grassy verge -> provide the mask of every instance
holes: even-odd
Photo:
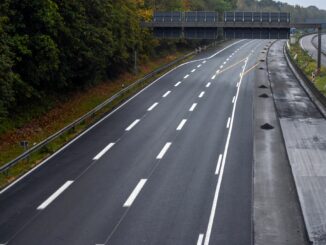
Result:
[[[312,73],[316,71],[317,63],[306,51],[302,49],[298,41],[294,44],[292,44],[290,50],[290,54],[293,60],[295,60],[295,61],[298,66],[306,75],[311,81],[313,80]],[[321,91],[326,97],[326,67],[322,67],[320,73],[315,79],[314,84],[319,91]]]
[[[184,53],[177,53],[147,63],[139,67],[139,74],[136,76],[130,73],[126,73],[122,75],[117,79],[113,81],[107,81],[102,83],[83,92],[79,92],[75,94],[66,102],[57,104],[55,107],[40,117],[36,118],[32,120],[21,128],[10,131],[0,136],[0,166],[13,159],[23,152],[23,150],[18,143],[22,140],[27,140],[31,146],[45,139],[83,115],[119,91],[123,87],[127,86],[151,71],[184,55]],[[36,152],[27,159],[19,163],[14,167],[0,175],[0,188],[2,188],[10,183],[14,180],[34,167],[43,160],[48,157],[84,130],[97,121],[107,113],[111,111],[124,101],[163,74],[159,74],[155,77],[143,82],[124,94],[108,105],[91,118],[85,121],[66,134],[60,137],[47,146]]]

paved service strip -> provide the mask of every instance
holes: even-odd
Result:
[[[45,201],[39,206],[38,205],[37,210],[42,210],[44,209],[49,205],[62,193],[74,182],[71,180],[70,180],[68,181],[63,185],[54,193]]]

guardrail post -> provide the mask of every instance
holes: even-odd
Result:
[[[322,51],[321,47],[322,43],[321,45],[322,38],[321,40],[322,37],[321,32],[322,32],[322,28],[320,26],[318,29],[318,59],[317,70],[318,74],[319,74],[321,67],[321,51]]]

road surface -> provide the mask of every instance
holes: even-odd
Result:
[[[205,244],[221,244],[236,245],[253,243],[252,213],[253,175],[253,102],[254,78],[252,74],[259,64],[258,56],[269,41],[263,40],[240,40],[229,44],[221,50],[209,51],[204,58],[187,63],[173,70],[105,117],[89,131],[70,144],[40,167],[0,194],[0,244],[45,244],[49,245],[68,244],[88,245],[103,244]]]
[[[304,36],[304,37],[300,39],[300,44],[303,49],[307,51],[312,58],[316,60],[318,59],[318,53],[316,48],[318,44],[318,40],[315,38],[316,34],[311,34],[313,35]],[[322,35],[322,50],[326,50],[326,36],[324,35]],[[326,66],[326,57],[323,53],[321,57],[322,59],[322,65],[325,66]],[[315,42],[315,45],[312,43]]]

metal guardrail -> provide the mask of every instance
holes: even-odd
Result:
[[[324,107],[325,109],[326,107],[326,97],[317,89],[313,83],[300,68],[293,59],[289,52],[287,45],[286,44],[285,51],[287,56],[293,67],[313,94]]]
[[[62,129],[41,142],[26,151],[14,159],[4,165],[0,167],[0,174],[8,170],[13,167],[18,163],[23,160],[27,158],[32,154],[41,149],[61,136],[77,126],[86,120],[91,117],[97,112],[99,111],[119,97],[139,84],[167,69],[196,53],[196,51],[193,51],[179,58],[174,61],[160,67],[155,70],[147,75],[131,84],[114,95],[81,117],[72,123]]]

